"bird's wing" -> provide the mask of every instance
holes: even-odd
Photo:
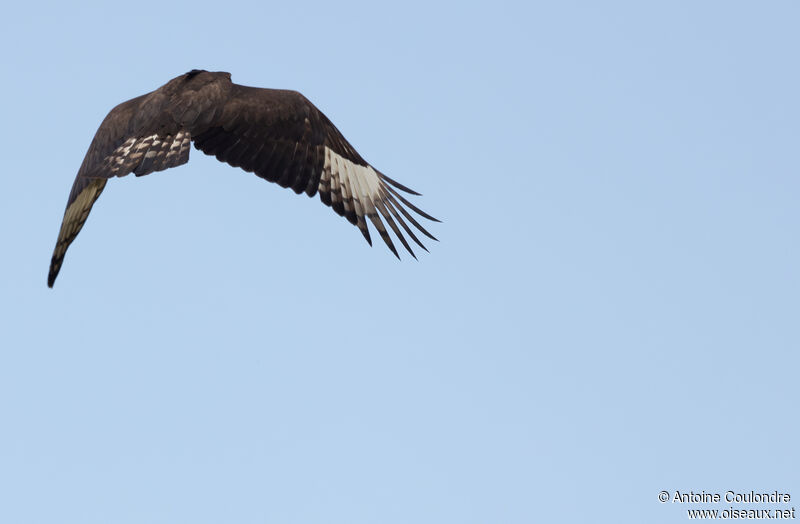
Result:
[[[392,252],[400,258],[385,227],[384,220],[411,255],[416,256],[398,227],[398,223],[413,241],[426,250],[408,223],[430,238],[436,239],[421,226],[405,207],[430,220],[438,221],[416,207],[397,191],[418,194],[377,171],[362,158],[324,114],[299,93],[292,91],[254,88],[234,84],[224,106],[213,108],[216,113],[213,118],[200,114],[197,119],[211,123],[193,128],[189,125],[196,148],[232,166],[241,168],[296,192],[313,196],[319,191],[320,200],[359,228],[367,241],[371,244],[365,217],[370,220]]]
[[[48,286],[52,287],[63,262],[66,251],[78,234],[87,218],[92,207],[104,188],[108,178],[127,175],[132,172],[140,176],[188,162],[191,136],[168,120],[164,120],[163,97],[156,91],[121,104],[111,110],[98,129],[81,166],[72,187],[51,261],[48,278]]]

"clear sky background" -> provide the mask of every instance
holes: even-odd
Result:
[[[788,492],[800,507],[797,399],[800,338],[800,181],[798,177],[800,8],[796,2],[727,1],[458,3],[204,2],[13,3],[0,18],[3,171],[0,198],[0,522],[20,524],[393,523],[684,522],[690,505],[658,503],[660,490]],[[163,173],[111,180],[69,253],[54,290],[46,288],[47,269],[71,184],[97,126],[113,105],[156,88],[192,68],[229,71],[238,84],[298,89],[326,113],[368,162],[424,195],[413,202],[445,222],[431,225],[431,253],[398,261],[380,244],[370,249],[355,228],[320,203],[225,165],[193,149],[189,164]]]

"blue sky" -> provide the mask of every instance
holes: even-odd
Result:
[[[681,522],[691,506],[657,502],[660,490],[785,492],[800,498],[797,407],[800,324],[798,141],[800,137],[797,3],[729,2],[322,3],[16,3],[0,21],[4,68],[4,189],[0,194],[0,221],[5,248],[0,263],[0,523],[383,523]],[[73,178],[99,122],[115,104],[146,92],[193,68],[229,71],[238,84],[299,90],[324,111],[369,163],[424,195],[413,202],[444,221],[429,228],[441,240],[419,259],[398,261],[383,247],[368,248],[356,229],[322,205],[193,151],[189,164],[166,172],[111,181],[68,254],[54,290],[46,288],[47,267]]]

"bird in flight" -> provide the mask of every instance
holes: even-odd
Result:
[[[325,115],[297,91],[254,88],[232,83],[230,73],[193,70],[170,81],[154,91],[123,103],[112,109],[98,128],[72,186],[49,269],[48,286],[52,288],[69,246],[77,236],[109,178],[125,176],[130,173],[141,176],[181,165],[188,161],[190,141],[199,151],[298,193],[304,192],[311,197],[318,193],[321,201],[358,228],[371,246],[371,241],[365,218],[369,219],[391,251],[400,258],[384,224],[384,220],[411,256],[416,256],[398,226],[421,248],[427,250],[408,224],[412,225],[427,237],[436,240],[409,212],[406,208],[429,220],[438,221],[409,202],[400,192],[419,194],[386,176],[366,162]]]

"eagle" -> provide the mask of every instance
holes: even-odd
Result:
[[[368,243],[372,245],[366,219],[370,221],[388,247],[399,260],[399,255],[387,231],[387,224],[411,256],[417,258],[400,228],[419,246],[427,251],[409,224],[430,239],[437,240],[414,217],[409,210],[428,220],[439,221],[417,208],[401,194],[420,195],[385,175],[366,162],[327,117],[298,91],[249,87],[232,83],[230,73],[195,69],[171,80],[156,90],[122,103],[111,110],[98,128],[73,183],[49,268],[48,287],[52,288],[63,263],[65,253],[78,234],[109,179],[134,173],[138,177],[184,164],[189,160],[190,142],[199,150],[223,162],[310,197],[319,194],[320,200],[359,229]]]

